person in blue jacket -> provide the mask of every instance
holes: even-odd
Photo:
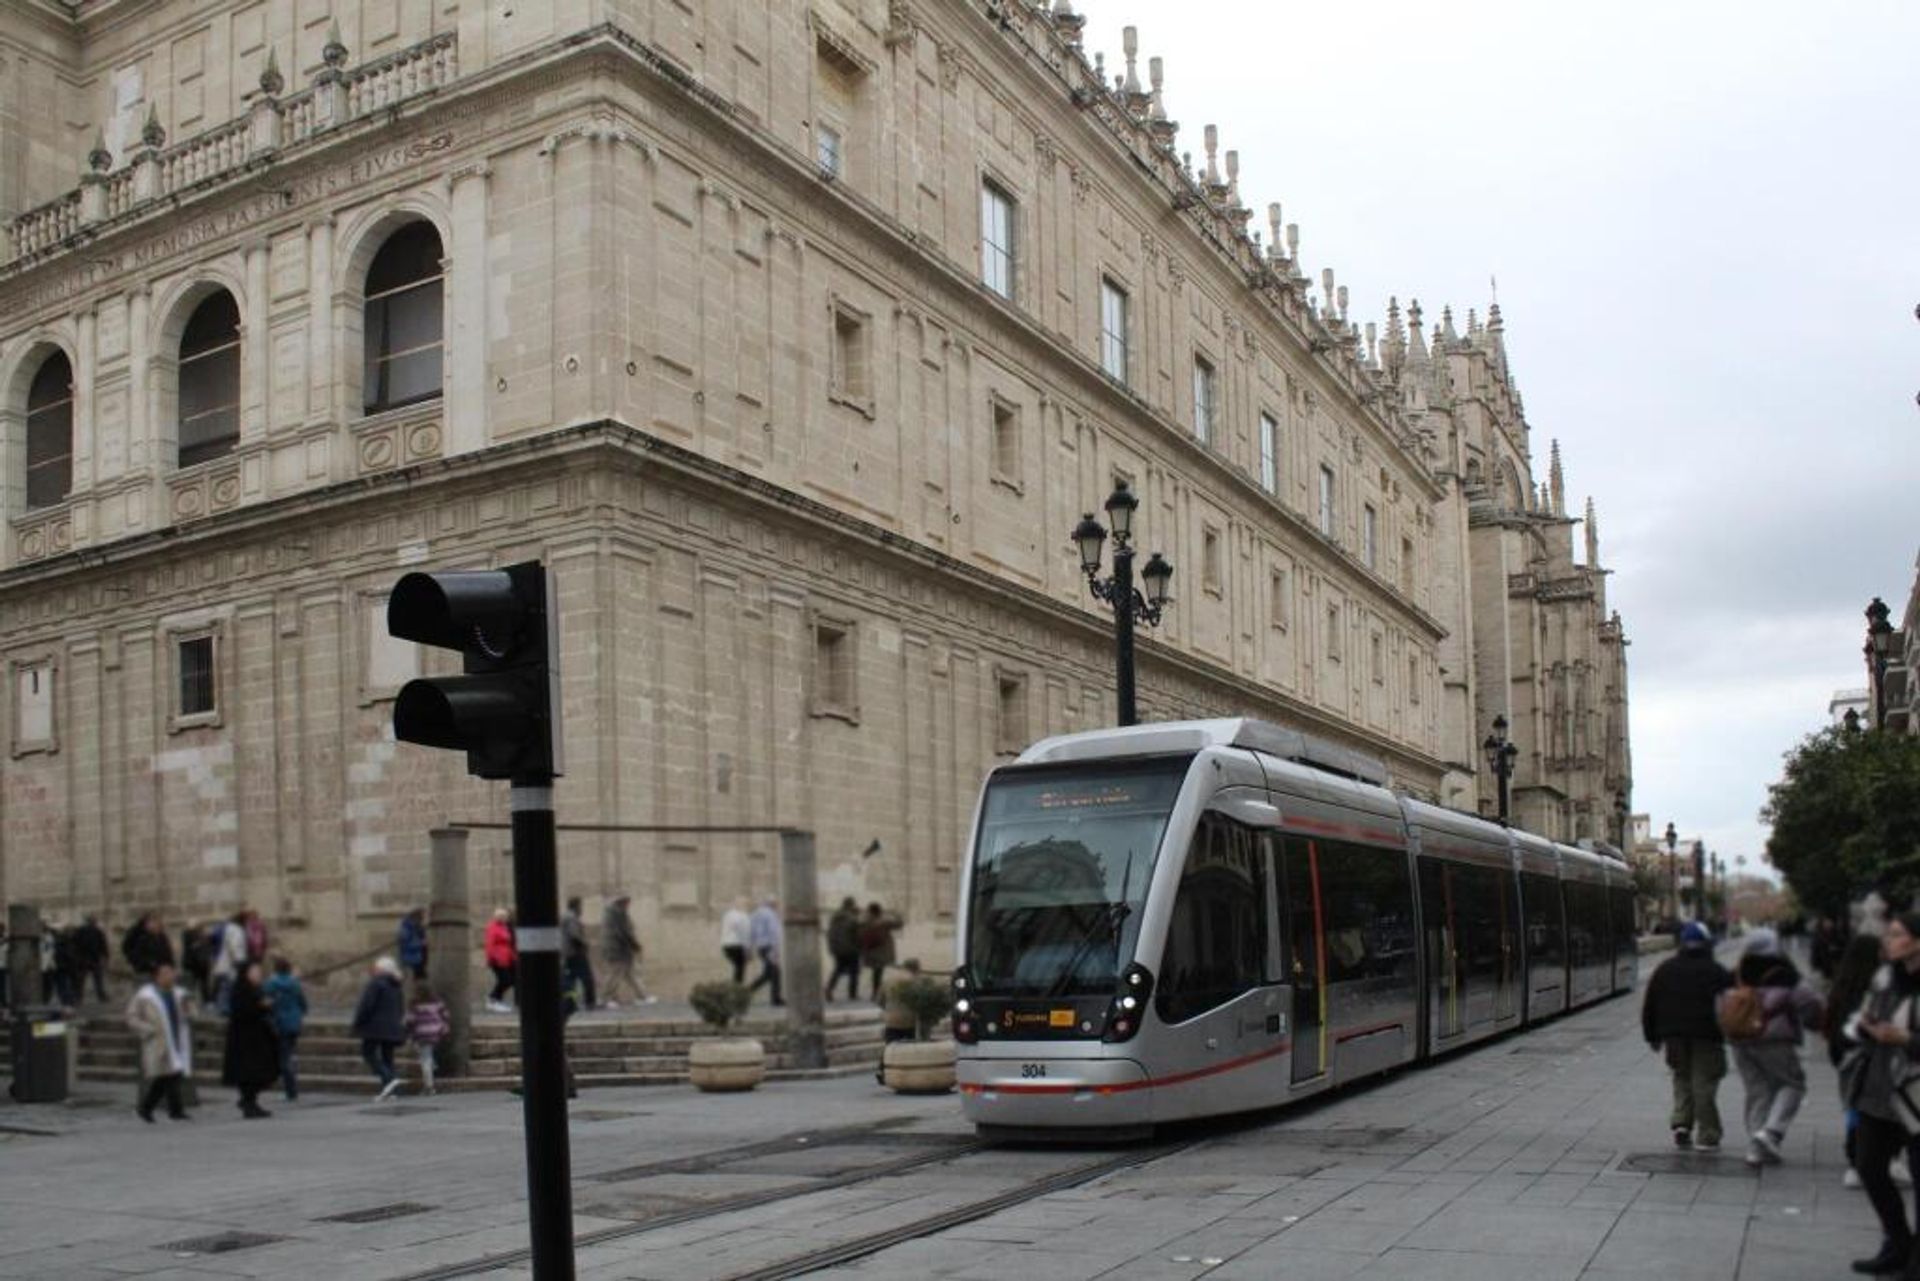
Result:
[[[273,1020],[278,1034],[280,1075],[286,1100],[292,1102],[298,1099],[297,1046],[308,1008],[307,996],[291,962],[286,957],[278,957],[273,964],[273,974],[265,982],[262,991],[271,1004]]]
[[[397,947],[399,965],[417,981],[426,979],[428,944],[424,909],[416,906],[403,916],[398,926]]]

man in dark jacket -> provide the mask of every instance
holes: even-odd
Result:
[[[861,952],[859,938],[861,923],[857,901],[848,895],[831,918],[827,929],[826,942],[834,966],[825,993],[827,1000],[831,1000],[842,977],[846,979],[849,999],[858,997]]]
[[[98,1000],[104,1003],[107,999],[104,980],[109,953],[108,939],[94,915],[89,914],[72,932],[72,946],[77,969],[76,1002],[84,998],[87,985],[90,978]]]
[[[1700,922],[1688,922],[1679,936],[1679,952],[1658,967],[1648,984],[1642,1011],[1643,1033],[1650,1047],[1663,1050],[1673,1078],[1674,1101],[1670,1121],[1675,1146],[1683,1149],[1697,1146],[1703,1150],[1717,1150],[1723,1133],[1716,1100],[1718,1084],[1727,1072],[1726,1046],[1716,1015],[1716,998],[1734,983],[1731,973],[1712,958],[1711,935]]]
[[[351,1025],[351,1034],[361,1040],[362,1058],[382,1085],[377,1098],[383,1100],[392,1096],[401,1083],[394,1066],[395,1049],[406,1039],[404,998],[400,968],[392,958],[383,956],[374,961],[371,975],[359,998]]]
[[[143,977],[150,976],[160,964],[172,965],[176,962],[173,947],[156,912],[146,912],[127,932],[122,943],[122,954],[136,974]]]

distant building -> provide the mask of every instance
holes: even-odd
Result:
[[[1490,812],[1495,794],[1479,746],[1496,714],[1512,721],[1515,822],[1556,838],[1609,840],[1631,797],[1624,628],[1608,607],[1592,505],[1577,540],[1556,449],[1544,468],[1509,370],[1501,317],[1356,324],[1329,270],[1310,280],[1276,205],[1257,240],[1232,151],[1184,161],[1155,68],[1103,75],[1068,8],[969,0],[662,0],[489,4],[29,1],[0,26],[0,639],[9,752],[0,785],[0,900],[200,919],[250,903],[315,963],[360,954],[425,896],[429,828],[504,815],[507,790],[469,781],[458,759],[392,741],[395,689],[440,660],[385,634],[384,596],[404,569],[548,561],[558,580],[568,770],[557,795],[566,822],[814,829],[824,902],[852,893],[904,911],[907,951],[951,955],[958,873],[982,776],[1038,737],[1111,722],[1112,617],[1091,599],[1068,532],[1124,479],[1139,497],[1138,543],[1178,566],[1169,615],[1140,645],[1143,715],[1259,714],[1370,753],[1411,793]],[[629,891],[653,978],[672,983],[713,964],[713,919],[733,897],[777,888],[770,833],[564,834],[562,883],[590,901]],[[512,897],[498,839],[475,837],[471,881],[484,909]]]

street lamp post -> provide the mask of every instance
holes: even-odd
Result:
[[[1693,857],[1695,869],[1695,920],[1706,923],[1706,853],[1703,841],[1696,839],[1693,846]]]
[[[1146,588],[1144,595],[1133,584],[1132,518],[1139,503],[1124,480],[1120,480],[1104,505],[1112,527],[1114,573],[1104,580],[1099,576],[1102,546],[1109,532],[1088,512],[1072,533],[1091,594],[1113,609],[1116,653],[1116,709],[1119,726],[1138,724],[1135,679],[1134,632],[1136,622],[1155,627],[1171,598],[1168,591],[1174,567],[1155,551],[1140,572]]]
[[[1482,743],[1489,767],[1497,780],[1497,809],[1499,822],[1504,825],[1509,822],[1510,802],[1510,781],[1513,770],[1513,763],[1518,754],[1518,748],[1507,739],[1509,724],[1505,716],[1497,714],[1492,723],[1492,732]]]
[[[1884,723],[1884,680],[1892,643],[1893,629],[1889,621],[1890,610],[1884,601],[1876,595],[1865,611],[1869,626],[1863,651],[1868,669],[1873,728],[1880,728]]]
[[[1677,833],[1673,823],[1669,822],[1666,826],[1664,835],[1668,853],[1669,891],[1669,919],[1677,924],[1679,917],[1677,890],[1677,864],[1676,859]]]

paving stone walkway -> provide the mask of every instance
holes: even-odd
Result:
[[[590,1091],[575,1107],[573,1130],[581,1276],[659,1281],[733,1277],[1014,1194],[1000,1210],[814,1274],[862,1278],[1233,1279],[1408,1278],[1801,1281],[1848,1277],[1847,1262],[1878,1244],[1865,1197],[1842,1188],[1841,1130],[1832,1074],[1818,1046],[1807,1049],[1811,1093],[1779,1167],[1750,1171],[1734,1145],[1718,1156],[1675,1154],[1663,1127],[1669,1090],[1662,1062],[1639,1040],[1637,995],[1323,1102],[1230,1127],[1175,1134],[1169,1147],[1123,1152],[977,1149],[953,1099],[896,1098],[864,1078],[776,1083],[747,1096],[707,1097],[684,1087]],[[61,1107],[0,1106],[0,1278],[202,1277],[399,1278],[493,1257],[470,1275],[526,1277],[523,1191],[517,1104],[500,1096],[445,1096],[380,1105],[337,1096],[280,1108],[272,1121],[243,1122],[217,1088],[191,1124],[143,1126],[115,1086]],[[1737,1116],[1740,1086],[1731,1078],[1722,1091],[1723,1112]],[[1114,1158],[1123,1169],[1082,1180],[1091,1164]],[[1021,1189],[1043,1178],[1069,1184],[1040,1196]]]

